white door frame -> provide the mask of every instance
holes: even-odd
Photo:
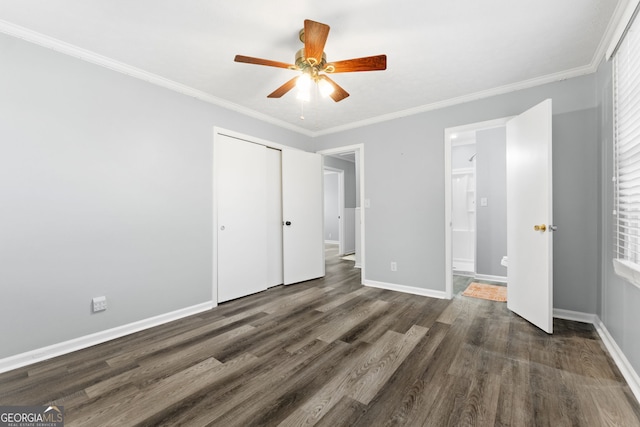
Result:
[[[445,292],[447,300],[453,298],[453,285],[452,236],[452,200],[451,187],[452,173],[451,156],[453,135],[460,133],[506,126],[506,123],[514,116],[510,116],[492,120],[480,122],[444,129],[444,151],[445,179],[444,183],[445,189]]]
[[[344,170],[339,169],[324,165],[324,170],[330,171],[338,174],[338,213],[339,217],[338,238],[339,246],[338,251],[338,255],[340,256],[344,255],[345,240],[344,237],[345,230],[344,229],[344,216],[345,212],[344,203],[345,186],[344,181]]]
[[[218,221],[218,200],[217,181],[215,178],[217,174],[216,159],[217,155],[216,150],[216,141],[222,135],[280,150],[293,150],[302,151],[295,148],[276,143],[244,134],[219,127],[214,126],[213,131],[213,157],[211,160],[213,164],[212,187],[213,193],[213,210],[212,214],[213,218],[212,238],[213,242],[212,282],[212,299],[214,307],[218,305],[218,280],[217,276],[218,266],[218,235],[217,231],[219,226]]]
[[[355,152],[359,171],[360,211],[360,251],[359,255],[361,264],[361,283],[364,284],[366,276],[365,247],[365,210],[365,178],[364,145],[363,143],[339,147],[317,151],[317,153],[324,155],[332,155],[351,152]],[[341,232],[341,236],[345,233]]]

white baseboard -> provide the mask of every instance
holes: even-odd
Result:
[[[324,243],[327,244],[333,244],[338,245],[339,243],[339,241],[331,240],[325,240]]]
[[[594,325],[604,344],[624,377],[637,400],[640,402],[640,378],[634,369],[601,320],[596,315],[596,321]]]
[[[503,276],[488,275],[482,274],[475,274],[475,278],[477,279],[495,282],[500,283],[507,283],[507,278]]]
[[[156,316],[107,330],[95,333],[38,349],[33,350],[5,358],[0,360],[0,373],[5,372],[52,358],[96,345],[137,332],[157,326],[211,309],[218,304],[210,301],[204,303]]]
[[[556,318],[567,320],[580,322],[593,324],[595,325],[598,318],[597,315],[593,314],[578,312],[567,310],[553,308],[553,317]]]
[[[389,283],[373,281],[369,280],[364,280],[363,285],[371,287],[395,291],[412,294],[429,297],[441,299],[447,299],[446,292],[442,291],[437,291],[428,289],[411,287],[407,286]]]

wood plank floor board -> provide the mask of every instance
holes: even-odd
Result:
[[[449,422],[451,425],[466,426],[491,425],[495,421],[498,404],[498,399],[501,380],[499,376],[493,374],[489,374],[484,376],[474,376],[471,381],[465,398],[461,401],[461,405],[457,407]]]
[[[637,417],[638,412],[634,405],[629,405],[629,401],[625,398],[623,390],[619,387],[614,387],[604,392],[601,390],[596,391],[595,389],[590,390],[593,403],[597,409],[597,413],[599,425],[606,426],[613,426],[620,427],[629,425],[634,426],[640,425],[640,422],[632,423],[627,414],[632,411]]]
[[[299,339],[293,341],[286,347],[287,351],[294,352],[303,347],[316,338],[321,334],[331,330],[336,325],[341,325],[345,320],[350,321],[353,325],[353,320],[350,316],[355,313],[354,318],[363,321],[365,320],[366,316],[373,316],[389,303],[382,301],[373,301],[367,298],[356,297],[327,312],[322,312],[322,316],[315,323],[306,325],[301,331],[304,335],[295,337]],[[373,302],[377,305],[372,307]]]
[[[513,359],[508,359],[503,366],[501,377],[501,385],[499,394],[495,425],[503,427],[512,426],[525,425],[534,419],[533,412],[533,400],[530,387],[529,368],[529,363],[525,361],[521,361]]]
[[[222,319],[192,329],[179,334],[172,334],[165,337],[158,337],[140,343],[140,345],[133,347],[136,350],[126,351],[121,351],[113,357],[108,358],[107,361],[110,365],[115,367],[124,364],[128,364],[132,361],[158,354],[182,345],[189,345],[195,341],[202,340],[211,337],[227,334],[245,323],[247,319],[251,319],[255,316],[258,317],[264,315],[260,313],[252,313],[252,315],[240,320],[234,318],[232,322]]]
[[[334,298],[330,301],[316,308],[317,311],[326,312],[338,307],[347,302],[362,295],[366,295],[369,289],[370,288],[362,287],[354,292],[346,293],[342,293],[340,297]]]
[[[277,358],[271,358],[264,360],[257,358],[241,371],[236,371],[227,377],[211,383],[208,388],[204,388],[197,392],[192,393],[189,397],[172,405],[167,405],[161,410],[145,420],[141,425],[157,426],[194,425],[207,425],[214,419],[218,418],[234,408],[247,406],[251,396],[256,393],[256,389],[261,387],[273,377],[273,372],[280,372],[283,364],[291,364],[290,368],[295,369],[295,356],[282,351]],[[319,354],[327,349],[327,345],[323,343],[317,346],[313,354]]]
[[[392,425],[398,422],[412,422],[405,425],[421,425],[415,422],[414,416],[416,412],[423,412],[428,407],[433,397],[437,396],[439,391],[436,382],[425,380],[422,376],[431,364],[433,356],[448,332],[449,325],[436,323],[425,335],[406,358],[404,363],[412,369],[398,369],[394,373],[367,406],[365,410],[352,425],[357,426],[384,425],[388,423]]]
[[[415,324],[406,334],[401,334],[398,338],[397,342],[387,348],[383,347],[383,351],[378,355],[373,356],[367,360],[363,369],[366,369],[366,374],[361,374],[356,383],[352,386],[348,396],[362,403],[367,404],[373,399],[380,389],[384,387],[390,378],[400,366],[422,338],[426,335],[428,329]],[[389,331],[390,334],[395,331]]]
[[[273,408],[283,404],[276,401],[289,400],[281,396],[292,393],[290,388],[301,382],[326,381],[324,377],[317,375],[315,370],[308,370],[307,367],[312,364],[320,369],[324,366],[337,369],[339,365],[333,359],[349,360],[341,357],[353,352],[362,351],[363,347],[359,348],[347,346],[339,342],[327,344],[317,340],[295,354],[283,353],[280,358],[269,358],[271,367],[256,366],[256,370],[248,375],[252,381],[247,381],[247,376],[241,376],[209,393],[204,393],[199,396],[198,406],[192,411],[179,410],[177,414],[179,418],[165,418],[162,425],[171,425],[182,424],[185,420],[184,416],[194,416],[187,421],[194,425],[205,425],[211,423],[219,425],[244,425],[246,418],[252,418],[251,424],[262,424],[258,421],[268,412],[272,414],[276,412]],[[222,399],[216,397],[220,392],[220,388],[225,389]],[[287,412],[281,411],[279,417],[285,416]],[[204,405],[207,409],[202,411]],[[288,390],[286,384],[290,384]],[[256,413],[251,411],[255,408]]]
[[[467,399],[468,391],[470,389],[472,380],[468,377],[460,377],[447,374],[441,380],[442,382],[439,388],[440,392],[427,414],[422,414],[422,425],[426,424],[436,426],[457,426],[459,417]]]
[[[278,344],[277,337],[283,333],[289,334],[293,329],[320,322],[324,314],[313,310],[303,310],[294,316],[282,315],[288,319],[284,322],[275,321],[264,324],[256,328],[249,334],[212,353],[218,359],[224,361],[235,357],[243,352],[255,352],[262,355],[268,349],[272,348],[273,344]],[[300,345],[297,349],[301,348],[313,341],[315,337],[309,337],[304,344]],[[287,338],[286,342],[290,341]]]
[[[339,339],[348,343],[353,343],[357,341],[362,341],[372,343],[377,340],[389,330],[394,330],[398,332],[394,327],[397,323],[397,319],[401,317],[403,312],[403,306],[395,303],[390,303],[381,311],[371,318],[366,322],[362,322],[355,327],[343,334]]]
[[[65,396],[73,394],[79,390],[83,390],[88,387],[110,378],[123,372],[130,370],[133,366],[122,366],[114,370],[102,361],[102,363],[86,370],[77,372],[71,376],[66,373],[53,377],[25,382],[20,388],[11,390],[9,395],[3,391],[0,395],[0,402],[4,405],[21,405],[21,402],[33,402],[37,405],[45,403],[52,400],[61,399]]]
[[[361,286],[359,269],[353,268],[353,262],[329,256],[324,278],[288,286],[278,286],[259,293],[227,302],[211,310],[0,375],[0,405],[58,404],[64,406],[67,426],[273,426],[280,425],[359,426],[640,426],[640,406],[591,324],[554,319],[554,335],[544,333],[507,309],[506,304],[459,296],[449,301]]]
[[[110,392],[98,395],[78,402],[72,406],[73,411],[69,413],[66,409],[71,402],[61,401],[56,400],[51,402],[53,404],[64,403],[65,411],[65,426],[114,425],[109,420],[112,415],[129,409],[128,403],[136,396],[141,393],[140,389],[132,384],[126,384],[118,388],[111,389]]]
[[[217,424],[230,426],[263,425],[277,425],[284,422],[287,417],[301,406],[305,405],[317,395],[330,379],[340,375],[354,358],[357,358],[368,350],[369,344],[363,343],[352,346],[338,341],[331,347],[336,350],[331,354],[327,353],[321,354],[315,358],[307,360],[306,364],[313,363],[314,370],[299,370],[293,373],[289,369],[282,374],[287,377],[279,381],[277,389],[267,383],[263,390],[252,397],[251,402],[251,407],[237,407],[227,413],[219,419],[215,420]]]
[[[301,425],[311,421],[315,422],[333,410],[333,406],[338,402],[341,397],[346,396],[362,403],[368,403],[388,381],[388,380],[427,333],[426,328],[416,326],[405,334],[399,334],[393,331],[389,331],[364,354],[350,366],[348,370],[333,379],[316,397],[286,421],[286,425]]]
[[[319,419],[315,426],[320,427],[340,427],[355,426],[357,421],[366,410],[367,406],[355,400],[348,397],[342,397],[324,416]]]
[[[328,322],[321,326],[317,338],[326,342],[331,342],[338,339],[352,329],[358,327],[360,324],[373,321],[388,307],[389,303],[385,301],[376,300],[374,301],[369,301],[351,312],[348,316],[333,319],[331,322]]]

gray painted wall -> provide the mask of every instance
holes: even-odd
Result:
[[[313,139],[316,150],[362,143],[365,147],[365,197],[371,200],[366,212],[366,280],[445,292],[444,238],[444,129],[519,114],[547,98],[553,98],[554,176],[554,213],[560,232],[556,235],[554,303],[555,307],[594,314],[597,309],[597,251],[598,237],[595,223],[599,210],[594,194],[594,187],[598,182],[598,144],[596,117],[595,74],[562,81],[372,125]],[[398,262],[398,272],[390,272],[390,261]]]
[[[321,137],[309,138],[8,36],[0,35],[3,64],[0,68],[0,174],[0,333],[4,338],[0,358],[123,325],[211,300],[212,250],[212,129],[215,125],[287,145],[318,150],[361,143],[365,145],[366,190],[372,206],[366,210],[366,279],[444,292],[444,128],[518,114],[546,98],[554,98],[554,217],[560,231],[555,235],[555,307],[582,312],[598,313],[636,370],[640,370],[639,289],[616,277],[611,268],[611,71],[606,63],[598,73]],[[90,298],[106,294],[110,309],[97,315],[90,314]],[[398,272],[389,272],[389,261],[398,262]]]
[[[338,173],[324,173],[324,240],[337,241],[339,240],[339,215],[338,190],[339,178]]]
[[[612,213],[613,209],[613,184],[612,180],[613,172],[613,123],[612,68],[611,63],[603,63],[598,70],[597,77],[598,111],[595,119],[599,124],[598,133],[601,143],[599,148],[601,175],[593,191],[600,194],[599,224],[601,224],[599,237],[600,259],[598,272],[601,279],[599,298],[600,302],[598,314],[608,330],[631,364],[636,372],[640,372],[640,306],[640,289],[614,273],[612,261],[615,257],[613,247],[613,233],[615,222],[615,218]]]
[[[4,337],[0,350],[1,358],[142,320],[212,300],[212,144],[215,125],[291,146],[306,147],[308,138],[282,129],[15,38],[0,34],[0,50],[3,64],[0,68],[0,265],[0,336]],[[91,297],[106,295],[109,310],[96,314],[90,313]]]
[[[344,208],[355,208],[357,205],[358,198],[356,174],[356,168],[354,163],[349,161],[344,160],[329,156],[324,156],[324,165],[327,166],[344,171],[344,187],[345,185],[344,204]]]
[[[596,313],[598,305],[598,227],[594,225],[598,223],[599,208],[597,191],[599,172],[599,142],[597,136],[597,109],[592,108],[554,115],[553,134],[553,208],[554,222],[559,228],[554,234],[554,307],[586,313]]]
[[[506,127],[476,131],[476,145],[477,155],[475,159],[476,165],[476,242],[477,246],[476,255],[476,272],[479,274],[506,277],[507,269],[500,263],[503,256],[507,255],[506,207]],[[486,206],[482,206],[481,201],[484,197],[488,200]]]

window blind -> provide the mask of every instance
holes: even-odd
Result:
[[[619,46],[614,59],[614,100],[615,110],[614,115],[615,141],[614,145],[615,171],[615,207],[614,213],[617,217],[614,243],[617,258],[636,264],[640,267],[640,30],[638,20],[634,18]]]

